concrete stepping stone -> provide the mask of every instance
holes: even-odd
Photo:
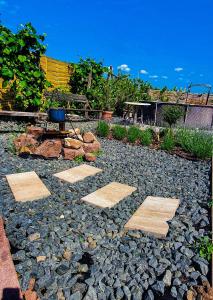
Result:
[[[66,170],[55,174],[53,175],[61,179],[70,183],[74,183],[78,181],[80,181],[86,178],[86,177],[94,175],[100,172],[102,172],[102,169],[97,168],[86,164],[82,164],[82,165]]]
[[[81,200],[98,207],[103,208],[110,208],[117,204],[119,202],[124,198],[128,196],[136,190],[136,188],[123,184],[117,182],[113,182],[109,184],[84,197]]]
[[[163,238],[167,235],[169,228],[167,221],[171,220],[174,216],[180,202],[179,199],[156,197],[148,196],[144,201],[125,225],[124,228],[128,230],[141,230],[145,232],[149,233],[157,237]]]
[[[14,174],[6,175],[7,180],[14,196],[16,201],[20,201],[23,202],[36,200],[44,198],[50,196],[51,194],[47,188],[43,183],[36,173],[33,171],[29,172],[27,172]]]

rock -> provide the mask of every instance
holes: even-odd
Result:
[[[22,134],[15,139],[14,140],[13,142],[16,149],[16,151],[18,151],[19,152],[22,147],[22,151],[27,149],[27,152],[33,153],[35,151],[37,144],[38,146],[38,142],[34,137],[34,136],[27,134],[23,133],[25,134]]]
[[[82,299],[85,300],[98,300],[97,295],[95,289],[91,286],[89,286],[88,290],[84,298]]]
[[[72,288],[72,293],[75,293],[79,291],[82,295],[86,292],[87,288],[87,285],[84,283],[79,283],[77,282]]]
[[[86,153],[85,156],[85,160],[89,162],[92,162],[96,160],[96,156],[92,153]]]
[[[36,232],[37,233],[34,233],[28,236],[28,238],[30,241],[34,241],[40,239],[40,233]]]
[[[163,281],[158,281],[152,286],[153,290],[154,290],[161,293],[163,296],[164,292],[165,285]]]
[[[203,275],[206,276],[208,273],[209,269],[208,265],[208,261],[205,260],[201,258],[197,259],[194,260],[194,261],[197,266],[200,270]]]
[[[46,260],[46,256],[40,256],[36,257],[37,262],[44,262]]]
[[[166,272],[163,278],[163,283],[164,281],[165,286],[171,286],[172,274],[170,270],[166,270]]]
[[[79,264],[78,268],[78,272],[81,273],[87,273],[89,269],[87,264]]]
[[[82,141],[76,139],[70,138],[65,138],[64,141],[64,146],[67,148],[75,149],[79,149],[82,145],[83,144]]]
[[[177,291],[176,287],[172,287],[171,289],[171,293],[172,297],[174,297],[176,300],[177,296]]]
[[[82,299],[82,295],[81,295],[80,291],[78,291],[76,292],[69,297],[69,300],[81,300]]]
[[[44,132],[44,128],[32,126],[28,127],[27,128],[27,134],[30,134],[31,135],[36,139],[41,136],[42,136]]]
[[[84,143],[91,143],[96,140],[96,138],[92,132],[87,132],[83,134],[83,139]]]
[[[194,292],[192,290],[188,290],[187,293],[187,300],[195,300],[195,296],[196,296]]]
[[[124,286],[123,289],[123,291],[126,297],[124,297],[128,300],[131,300],[131,292],[127,286]]]
[[[148,291],[144,299],[145,300],[154,300],[155,298],[153,293],[152,290],[148,290]]]
[[[68,272],[69,271],[69,267],[67,265],[63,264],[62,264],[56,269],[56,273],[59,275],[62,275]]]
[[[77,136],[78,140],[83,142],[83,138],[82,135],[78,134]]]
[[[64,296],[63,292],[60,288],[57,293],[57,300],[66,300]]]
[[[72,129],[69,130],[69,135],[70,137],[74,137],[76,135],[80,135],[80,129],[78,128],[74,128],[74,130]]]
[[[86,155],[85,154],[85,153],[82,147],[76,150],[74,149],[63,148],[64,158],[64,159],[68,160],[72,160],[76,158],[77,157]]]
[[[96,240],[89,236],[87,239],[87,240],[89,244],[89,248],[94,249],[97,247],[97,243]]]
[[[101,146],[99,142],[97,141],[92,142],[94,143],[85,143],[83,144],[83,148],[86,154],[87,153],[96,152],[100,150]]]
[[[70,250],[66,249],[63,254],[63,258],[67,260],[68,261],[70,261],[72,257],[73,254]]]
[[[45,158],[58,158],[60,155],[62,148],[62,144],[60,140],[46,140],[39,146],[38,146],[34,152],[35,155],[37,155],[41,156]]]

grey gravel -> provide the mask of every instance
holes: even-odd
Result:
[[[117,141],[100,139],[103,151],[102,155],[90,165],[103,169],[103,172],[79,182],[72,184],[58,180],[51,174],[79,165],[77,162],[61,160],[48,160],[27,158],[23,159],[7,151],[8,138],[10,134],[0,134],[0,187],[0,213],[4,217],[7,236],[10,242],[16,270],[19,275],[21,287],[26,290],[30,277],[34,277],[36,281],[35,289],[41,299],[57,299],[58,290],[62,291],[65,299],[77,299],[81,297],[86,300],[105,299],[158,299],[163,293],[168,293],[175,299],[184,299],[187,290],[192,284],[200,284],[202,280],[208,276],[209,264],[206,260],[201,258],[194,248],[195,242],[199,237],[206,235],[209,230],[208,201],[210,197],[210,161],[188,161],[161,151],[152,150],[145,147],[128,145]],[[170,228],[166,239],[161,240],[145,234],[139,231],[124,232],[123,227],[133,213],[149,195],[179,198],[181,202],[175,216],[169,223]],[[51,192],[48,198],[36,201],[21,203],[15,202],[4,175],[13,173],[31,171],[35,171]],[[137,187],[136,191],[111,209],[99,209],[83,203],[79,199],[112,181],[116,181]],[[94,129],[95,122],[78,124],[84,128]],[[39,256],[46,256],[46,260],[40,263],[35,259]],[[68,260],[64,254],[68,250],[71,254]],[[88,239],[95,241],[91,248]]]

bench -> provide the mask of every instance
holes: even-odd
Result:
[[[102,111],[100,110],[95,110],[91,108],[89,101],[85,95],[74,94],[70,93],[63,93],[57,90],[53,90],[55,91],[45,91],[44,94],[45,98],[49,98],[50,102],[56,101],[62,104],[60,105],[65,108],[66,112],[83,112],[86,120],[90,120],[90,113],[95,113],[99,117],[96,119],[100,119]],[[82,104],[82,108],[73,108],[72,105],[74,104],[78,104],[78,103]]]

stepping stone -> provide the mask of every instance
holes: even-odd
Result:
[[[117,182],[113,182],[109,184],[82,198],[81,200],[98,207],[103,208],[110,208],[117,204],[119,202],[124,198],[128,196],[136,190],[136,188],[123,184]]]
[[[14,174],[6,175],[7,180],[14,196],[16,201],[20,201],[23,202],[36,200],[50,196],[51,194],[35,172],[33,171],[31,172],[20,173]]]
[[[163,238],[167,235],[169,228],[167,222],[173,218],[178,207],[180,202],[179,199],[156,197],[148,196],[141,205],[125,225],[124,228],[128,230],[141,230],[148,233],[152,234],[157,237]]]
[[[55,176],[70,183],[74,183],[81,180],[85,179],[86,177],[94,175],[100,172],[102,172],[102,170],[92,166],[86,164],[82,164],[82,165],[66,170],[55,174],[53,175]]]

